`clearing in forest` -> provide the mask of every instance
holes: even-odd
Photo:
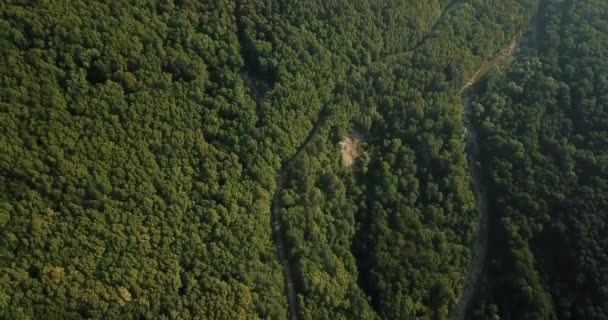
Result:
[[[349,135],[341,141],[339,142],[341,154],[342,154],[343,161],[346,167],[351,167],[356,159],[359,155],[358,147],[360,142],[359,138],[353,135]]]

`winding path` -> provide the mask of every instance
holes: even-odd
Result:
[[[284,169],[282,168],[278,174],[276,180],[276,187],[271,205],[271,222],[273,229],[273,233],[275,238],[275,242],[279,258],[283,269],[285,280],[285,284],[288,302],[288,319],[297,320],[297,296],[294,281],[292,267],[288,259],[288,255],[284,232],[281,227],[280,220],[280,195],[285,179]]]
[[[281,226],[280,213],[281,206],[280,199],[280,195],[285,181],[286,171],[303,153],[306,148],[316,135],[323,122],[319,118],[314,125],[308,136],[297,152],[280,170],[276,175],[276,185],[271,206],[271,221],[279,258],[282,265],[285,277],[285,282],[288,301],[288,319],[293,320],[297,320],[297,295],[293,273],[293,269],[288,258],[288,253],[284,230]]]
[[[293,320],[297,320],[297,291],[295,285],[293,268],[288,258],[288,248],[285,236],[285,230],[281,226],[280,212],[281,206],[280,197],[281,191],[286,180],[286,170],[291,167],[304,151],[316,135],[322,124],[322,119],[318,119],[305,140],[300,146],[295,155],[284,164],[276,174],[276,186],[271,204],[271,221],[273,236],[276,246],[277,252],[284,274],[285,287],[288,303],[288,319]],[[254,99],[258,107],[258,114],[260,112],[263,101],[264,93],[260,90],[259,85],[261,80],[256,84],[251,75],[245,71],[241,73],[244,83],[251,92]]]
[[[501,51],[499,55],[490,61],[482,65],[463,89],[462,96],[462,104],[464,109],[463,116],[463,124],[467,131],[466,144],[466,148],[469,168],[471,172],[476,199],[479,224],[473,244],[472,250],[473,254],[470,268],[464,281],[462,295],[452,311],[451,318],[458,320],[465,319],[467,311],[478,288],[482,276],[488,248],[488,220],[489,220],[487,191],[483,182],[479,143],[478,142],[478,133],[475,126],[470,123],[472,110],[471,105],[471,93],[476,84],[487,74],[491,71],[512,61],[513,56],[517,51],[517,44],[514,39],[510,46]]]
[[[489,220],[487,191],[483,182],[478,134],[475,126],[470,123],[471,115],[471,93],[478,82],[491,71],[495,69],[510,63],[519,50],[517,40],[513,39],[510,45],[504,49],[493,59],[483,64],[464,87],[462,92],[463,120],[464,126],[467,130],[466,147],[468,158],[468,163],[473,181],[473,185],[476,197],[479,224],[472,248],[473,255],[470,268],[464,281],[462,295],[452,310],[451,319],[460,320],[465,319],[468,310],[481,281],[488,248],[488,231]],[[546,3],[546,0],[542,0],[535,17],[532,22],[532,34],[534,46],[538,51],[538,36],[540,27],[538,17]]]
[[[480,279],[483,273],[484,262],[486,258],[488,243],[488,220],[487,195],[486,189],[483,184],[481,167],[480,162],[480,152],[476,128],[471,125],[468,119],[471,113],[470,98],[469,94],[465,92],[462,98],[462,103],[464,108],[463,119],[464,124],[467,131],[466,144],[466,148],[468,156],[468,163],[472,178],[476,197],[477,209],[479,223],[472,249],[473,255],[470,268],[464,281],[463,292],[453,311],[452,319],[464,319],[468,308],[476,291]]]
[[[271,213],[271,223],[273,236],[276,246],[277,253],[284,273],[284,279],[288,305],[288,320],[298,320],[297,307],[297,293],[294,280],[293,269],[288,258],[288,252],[284,229],[281,227],[280,212],[281,205],[280,200],[280,196],[285,180],[285,170],[291,166],[294,161],[300,155],[316,134],[321,123],[320,118],[314,125],[308,136],[297,152],[276,174],[276,187],[274,191],[270,209]],[[241,73],[241,77],[245,86],[250,90],[252,97],[256,103],[256,111],[258,115],[262,114],[262,106],[265,94],[269,86],[263,79],[255,79],[245,64]],[[240,0],[236,0],[233,8],[237,29],[237,37],[241,48],[244,48],[243,31],[241,28]]]
[[[466,151],[468,155],[468,163],[471,173],[476,198],[479,226],[472,247],[473,254],[471,264],[464,281],[462,295],[450,313],[451,319],[464,319],[481,280],[488,247],[488,224],[487,191],[483,183],[480,161],[480,151],[476,127],[470,124],[471,110],[470,94],[476,84],[493,69],[508,64],[517,50],[517,44],[515,40],[497,56],[482,65],[463,89],[462,93],[463,117],[464,126],[467,130],[466,145]],[[288,306],[288,320],[298,320],[297,305],[297,293],[294,275],[294,270],[289,260],[288,248],[284,229],[281,225],[281,206],[280,195],[286,181],[286,170],[294,164],[317,134],[323,122],[321,118],[316,121],[307,138],[300,146],[295,155],[284,164],[276,174],[276,186],[271,204],[271,223],[278,256],[283,270]],[[453,0],[446,7],[428,34],[419,40],[410,51],[415,51],[431,36],[437,27],[441,24],[451,11],[458,7],[459,1]],[[242,75],[245,84],[251,91],[260,112],[264,94],[250,74],[244,71]],[[241,4],[237,1],[234,8],[238,26],[240,18],[237,11]],[[381,57],[380,61],[388,58],[395,54]],[[239,31],[239,41],[242,41],[241,36]]]
[[[392,53],[381,56],[376,62],[385,61],[390,58],[396,56],[406,53],[414,52],[420,48],[436,31],[441,24],[446,19],[449,14],[461,4],[467,4],[465,3],[459,3],[460,0],[452,0],[442,11],[440,15],[431,28],[427,31],[425,35],[415,42],[412,47],[408,49],[401,52],[396,53]]]

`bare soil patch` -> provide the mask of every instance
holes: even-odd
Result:
[[[342,154],[343,161],[346,167],[351,167],[356,159],[359,155],[358,147],[360,142],[359,138],[351,136],[346,137],[346,138],[339,142],[341,154]]]

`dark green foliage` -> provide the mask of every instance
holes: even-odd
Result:
[[[376,119],[370,128],[372,159],[361,179],[366,186],[359,212],[360,228],[357,233],[355,251],[358,257],[363,286],[371,297],[372,305],[382,318],[393,319],[427,318],[444,319],[461,294],[462,279],[470,261],[470,246],[476,222],[475,202],[471,191],[462,137],[464,133],[459,106],[462,89],[483,61],[501,49],[527,25],[531,16],[523,14],[523,8],[512,3],[488,3],[481,1],[467,4],[453,4],[428,38],[413,53],[390,56],[368,67],[365,82],[358,89],[366,93],[366,103],[376,109],[369,116]],[[483,11],[487,18],[477,19],[474,11]],[[484,32],[492,33],[494,37],[485,37]],[[526,2],[524,6],[533,6],[533,2]],[[502,21],[505,17],[512,21]]]
[[[271,225],[278,225],[285,242],[297,295],[297,312],[300,319],[444,319],[462,294],[462,282],[471,260],[470,246],[476,227],[475,203],[466,161],[460,99],[463,88],[484,62],[522,34],[539,4],[537,0],[329,1],[264,0],[142,1],[133,2],[57,1],[11,1],[0,8],[0,318],[243,319],[284,319],[288,311],[284,278]],[[606,8],[598,1],[556,1],[547,6],[543,26],[541,59],[524,58],[512,69],[489,80],[476,103],[476,123],[483,133],[484,166],[494,202],[495,264],[485,281],[477,314],[522,318],[601,318],[606,307],[605,273],[604,212],[606,205],[606,125],[605,26],[595,8]],[[348,134],[361,135],[360,157],[350,169],[341,162],[338,142]],[[273,198],[281,217],[271,222]],[[498,275],[499,266],[510,272]]]
[[[1,12],[3,43],[0,94],[0,182],[2,229],[0,260],[0,313],[2,318],[221,318],[282,317],[285,313],[282,276],[269,235],[268,214],[275,158],[264,147],[250,141],[255,137],[255,103],[247,96],[239,73],[242,63],[230,4],[189,2],[180,6],[147,2],[132,5],[53,1],[30,6],[3,4]]]
[[[490,308],[503,319],[605,319],[608,314],[607,294],[608,250],[606,231],[608,200],[607,123],[608,87],[608,32],[605,13],[608,7],[605,1],[546,1],[536,29],[531,34],[529,48],[511,68],[492,77],[481,87],[475,105],[475,120],[482,134],[483,161],[492,195],[493,219],[493,247],[485,291],[475,311],[475,318],[487,319]]]

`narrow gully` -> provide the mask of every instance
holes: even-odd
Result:
[[[462,294],[452,311],[451,319],[461,320],[465,319],[469,307],[477,291],[482,276],[487,254],[488,244],[488,231],[489,219],[487,189],[484,184],[482,173],[481,160],[477,128],[470,121],[472,112],[471,97],[474,88],[481,79],[491,71],[502,66],[506,65],[512,61],[514,56],[518,50],[517,42],[514,39],[509,46],[501,51],[496,57],[487,63],[483,63],[463,89],[461,98],[463,109],[463,125],[467,131],[466,142],[466,149],[469,169],[471,173],[476,200],[476,204],[478,217],[478,227],[472,247],[472,251],[473,255],[470,267],[464,281]]]

